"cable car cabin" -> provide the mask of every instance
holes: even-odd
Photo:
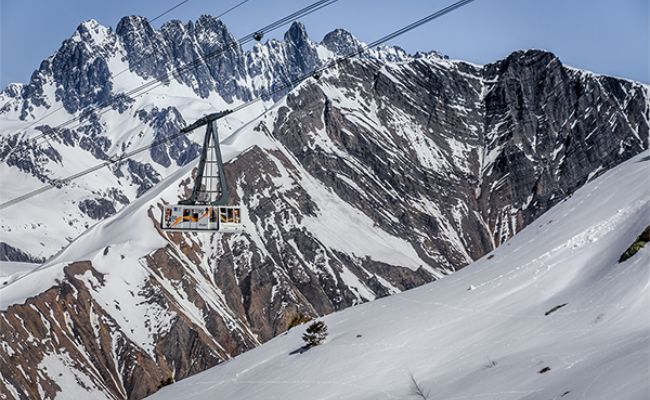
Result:
[[[242,231],[241,216],[241,208],[237,206],[186,205],[172,205],[164,207],[161,223],[162,230],[173,231],[219,231],[225,233],[234,233]]]
[[[227,233],[238,232],[242,230],[241,215],[241,207],[229,205],[228,187],[225,176],[217,127],[217,120],[229,114],[230,110],[207,115],[180,131],[189,132],[202,126],[206,126],[203,148],[198,165],[191,196],[176,205],[165,206],[161,218],[161,229],[169,231],[217,231]]]

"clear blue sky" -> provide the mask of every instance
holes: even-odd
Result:
[[[649,83],[650,42],[649,21],[650,17],[649,0],[478,0],[392,42],[412,52],[435,50],[453,57],[482,64],[497,60],[518,49],[539,48],[550,50],[559,56],[564,63],[596,72],[629,78]],[[57,50],[63,40],[69,37],[81,21],[93,18],[113,29],[122,16],[135,14],[153,18],[182,0],[0,0],[0,85],[3,89],[8,82],[26,82],[43,59]],[[303,21],[312,39],[320,41],[324,34],[338,27],[345,28],[366,43],[453,2],[449,0],[340,0],[335,4],[309,16]],[[301,7],[311,3],[315,0],[251,0],[223,18],[236,37],[240,37]],[[202,14],[217,15],[242,0],[191,0],[154,23],[156,27],[170,19],[193,20]]]

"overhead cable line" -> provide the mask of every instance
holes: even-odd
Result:
[[[338,58],[317,69],[288,82],[276,86],[274,90],[233,108],[229,113],[233,113],[248,107],[258,102],[264,98],[270,97],[302,82],[311,77],[318,76],[324,71],[337,65],[344,61],[361,54],[371,48],[385,43],[416,28],[470,3],[476,0],[461,0],[433,13],[398,30],[386,35],[371,43],[360,47],[357,51],[352,52],[349,54]],[[150,144],[131,151],[98,164],[88,169],[59,180],[4,203],[0,204],[0,210],[19,203],[46,191],[56,187],[60,187],[76,179],[110,165],[114,164],[118,164],[142,152],[169,142],[179,137],[186,135],[192,131],[191,126],[182,129],[178,132],[155,141]]]
[[[223,12],[215,17],[216,18],[218,19],[222,17],[246,3],[251,0],[244,0],[242,1]]]
[[[159,19],[177,8],[190,1],[191,0],[185,0],[181,2],[168,9],[159,15],[155,17],[149,21],[150,23],[155,21]]]

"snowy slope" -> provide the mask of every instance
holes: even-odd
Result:
[[[645,152],[590,182],[489,255],[449,277],[407,292],[337,312],[324,318],[330,333],[326,343],[301,354],[291,354],[301,346],[302,326],[226,363],[160,390],[151,399],[403,399],[412,396],[411,374],[431,399],[639,399],[649,398],[650,304],[649,275],[650,247],[625,262],[617,263],[619,256],[650,222],[650,152]]]
[[[0,290],[0,331],[19,330],[19,335],[1,337],[0,361],[11,359],[16,366],[0,370],[0,393],[20,393],[14,397],[74,397],[82,390],[95,397],[141,398],[154,392],[169,375],[178,380],[229,359],[286,330],[291,320],[298,315],[322,315],[337,309],[405,289],[442,276],[441,271],[426,264],[408,242],[377,227],[364,213],[341,199],[302,168],[276,140],[255,127],[272,125],[287,102],[281,101],[261,117],[222,141],[227,174],[235,175],[230,192],[242,199],[244,233],[233,235],[159,232],[157,225],[161,204],[177,202],[182,195],[196,161],[179,169],[115,215],[95,224],[50,260],[29,273],[9,274]],[[60,370],[64,364],[71,372],[63,377],[39,372],[45,365],[50,370]],[[306,214],[296,207],[305,202],[312,210]],[[84,382],[82,389],[69,383],[74,381]],[[35,325],[22,330],[24,320]],[[352,226],[342,228],[341,221],[349,221]],[[135,365],[130,362],[136,353],[139,360]],[[352,240],[363,236],[361,244]]]
[[[109,262],[100,272],[110,273],[121,279],[131,271],[141,269],[140,259],[169,244],[169,236],[161,234],[152,220],[150,213],[159,218],[157,206],[163,203],[176,203],[181,196],[179,187],[197,165],[198,159],[174,172],[161,183],[127,206],[116,215],[98,223],[73,241],[49,261],[35,268],[33,264],[24,263],[32,268],[21,273],[7,274],[5,287],[0,287],[0,309],[5,310],[12,304],[20,303],[52,287],[63,275],[63,268],[76,261],[92,259],[94,265],[105,257],[104,250],[108,247],[119,247],[122,257],[120,262]],[[373,221],[356,209],[339,198],[297,165],[293,165],[301,174],[290,176],[292,171],[280,168],[281,176],[276,178],[277,191],[289,191],[297,185],[307,192],[319,211],[314,217],[304,216],[303,222],[285,221],[286,227],[307,228],[323,244],[338,251],[349,253],[361,258],[373,258],[388,264],[405,266],[413,270],[427,264],[417,254],[409,243],[385,232],[373,225]],[[273,151],[283,151],[278,142],[260,134],[248,126],[221,140],[224,162],[230,162],[254,146]],[[249,235],[263,235],[264,231],[247,217],[251,212],[242,203],[244,231]],[[254,120],[250,125],[273,121],[277,116],[278,109],[287,104],[282,100],[264,115]],[[347,276],[353,279],[351,283],[370,300],[375,295],[354,278],[354,274],[350,272]],[[208,234],[187,234],[199,243],[215,239]],[[436,278],[444,276],[439,271],[429,268]],[[222,235],[217,235],[216,240],[220,240]],[[363,236],[363,241],[354,240]],[[126,289],[121,294],[128,296]]]

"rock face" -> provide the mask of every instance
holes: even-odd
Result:
[[[92,398],[141,399],[171,380],[181,379],[228,359],[287,330],[296,317],[320,315],[427,283],[468,264],[502,243],[595,176],[648,147],[648,88],[638,83],[596,75],[568,68],[550,53],[532,50],[513,53],[508,58],[483,67],[445,59],[435,53],[411,56],[391,47],[340,64],[317,79],[308,79],[284,97],[269,99],[266,112],[222,119],[223,144],[232,203],[243,205],[246,231],[232,236],[167,233],[160,231],[157,222],[162,204],[179,201],[190,183],[191,161],[198,153],[198,139],[184,137],[51,193],[62,209],[63,220],[43,214],[44,203],[25,203],[21,209],[46,220],[31,230],[17,217],[3,214],[4,236],[0,256],[6,260],[28,260],[57,253],[66,237],[73,242],[40,269],[2,287],[0,393],[9,398]],[[320,45],[310,41],[302,24],[292,25],[282,42],[273,40],[245,52],[235,45],[195,69],[174,73],[156,92],[141,98],[124,94],[121,78],[148,79],[176,70],[185,63],[223,48],[232,37],[220,21],[204,16],[194,23],[169,22],[156,32],[142,17],[123,18],[115,31],[85,22],[56,55],[45,61],[27,86],[12,86],[1,93],[3,119],[31,123],[50,107],[62,107],[71,114],[88,105],[113,104],[105,114],[94,108],[80,114],[79,126],[38,128],[52,133],[49,143],[32,144],[27,136],[2,133],[0,155],[8,170],[35,186],[72,172],[79,160],[104,160],[168,136],[219,102],[235,105],[268,91],[275,82],[286,82],[360,45],[348,32],[338,30],[328,34]],[[56,67],[74,65],[83,77],[58,78]],[[54,87],[74,100],[50,96],[49,77],[55,77]],[[39,247],[18,246],[17,235],[33,238]],[[82,45],[102,48],[85,52],[70,50]],[[103,64],[123,66],[104,75]],[[52,61],[71,51],[68,62]]]
[[[10,261],[21,262],[38,263],[46,261],[42,259],[35,259],[28,254],[25,253],[19,249],[17,249],[3,242],[0,242],[0,261]]]
[[[489,226],[493,227],[493,235],[498,244],[579,187],[589,179],[648,147],[648,118],[647,89],[610,77],[595,77],[583,72],[564,68],[556,57],[549,53],[529,51],[514,53],[506,59],[485,68],[484,80],[495,82],[487,86],[484,101],[486,111],[484,128],[485,158],[491,162],[482,164],[479,204]]]
[[[21,305],[12,306],[0,321],[3,344],[1,393],[9,398],[33,399],[52,398],[62,391],[73,398],[122,398],[139,399],[157,390],[162,383],[169,378],[179,379],[201,371],[249,348],[257,342],[247,331],[237,336],[231,334],[221,316],[213,314],[208,335],[194,326],[193,322],[177,311],[172,295],[154,279],[149,280],[137,295],[148,296],[149,310],[159,309],[159,313],[146,320],[150,331],[165,332],[164,338],[156,336],[149,347],[134,341],[133,332],[119,331],[120,318],[116,319],[96,298],[98,291],[105,283],[104,275],[95,271],[87,261],[66,266],[64,281]],[[132,306],[114,300],[114,310]],[[167,258],[157,268],[173,267]],[[78,388],[67,386],[76,381]]]

